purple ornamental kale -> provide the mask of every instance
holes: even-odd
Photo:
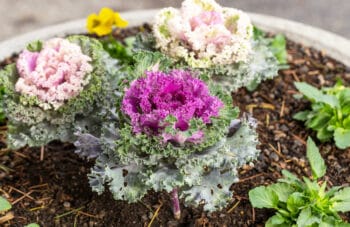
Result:
[[[135,80],[131,83],[131,87],[127,90],[124,98],[122,102],[122,111],[131,118],[131,122],[134,133],[145,133],[149,135],[162,135],[165,142],[173,140],[181,144],[187,141],[188,142],[196,143],[200,142],[204,134],[199,130],[186,138],[183,132],[189,129],[190,120],[194,118],[200,119],[206,124],[211,123],[210,117],[217,117],[221,108],[224,106],[223,102],[216,97],[210,95],[207,85],[202,81],[193,77],[191,71],[173,70],[168,73],[160,72],[146,72],[146,77]],[[174,116],[177,122],[172,126],[178,133],[174,136],[164,132],[165,127],[169,126],[164,120],[169,116]]]

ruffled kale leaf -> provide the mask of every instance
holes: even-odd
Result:
[[[286,40],[284,36],[279,34],[271,38],[267,37],[266,33],[254,27],[254,39],[251,40],[252,44],[252,52],[247,63],[238,63],[227,65],[220,65],[208,68],[192,68],[192,70],[199,71],[200,78],[207,81],[214,81],[217,86],[222,86],[226,91],[231,92],[236,90],[241,87],[247,87],[248,90],[255,90],[260,83],[265,80],[275,78],[278,74],[278,70],[287,68],[287,61]],[[134,52],[153,52],[157,53],[158,51],[155,45],[155,37],[151,34],[142,34],[137,36],[134,45]],[[190,68],[184,61],[180,60],[177,61],[174,59],[173,67],[182,68]]]
[[[110,190],[116,199],[121,199],[133,202],[140,200],[149,189],[160,191],[164,190],[169,192],[174,188],[179,188],[180,196],[185,199],[185,204],[197,206],[205,203],[204,210],[213,211],[225,207],[233,195],[229,190],[230,185],[238,180],[238,176],[237,169],[245,164],[254,160],[257,156],[259,152],[256,148],[258,142],[255,130],[256,124],[251,118],[247,119],[242,119],[239,124],[235,123],[231,126],[241,125],[230,137],[223,137],[220,141],[204,150],[195,152],[175,158],[169,157],[156,153],[145,154],[140,152],[135,145],[129,149],[129,160],[120,160],[120,153],[113,152],[113,149],[119,150],[118,146],[113,145],[112,149],[107,150],[98,157],[96,164],[89,175],[90,185],[95,192],[102,193],[105,189],[105,185],[109,185]],[[117,128],[111,130],[112,125],[109,125],[107,131],[116,133],[109,134],[109,138],[119,138],[121,131]],[[100,145],[105,147],[108,140],[107,146],[111,145],[110,139],[104,139],[101,136]]]
[[[102,153],[102,149],[100,144],[100,140],[94,136],[90,134],[86,133],[82,134],[81,132],[78,132],[74,135],[76,135],[78,139],[74,143],[74,144],[76,148],[75,154],[76,153],[81,157],[89,159],[96,158]]]
[[[269,40],[265,39],[260,39],[256,40],[253,40],[252,43],[253,50],[247,63],[240,63],[228,65],[218,66],[205,70],[209,77],[211,79],[224,88],[228,91],[234,91],[241,87],[246,87],[250,90],[254,90],[262,81],[273,78],[278,75],[278,70],[286,66],[280,64],[271,48],[269,46]]]

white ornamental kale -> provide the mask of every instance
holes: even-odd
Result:
[[[91,131],[100,130],[101,117],[96,115],[97,110],[106,105],[108,92],[112,89],[109,85],[111,80],[120,75],[116,72],[118,68],[118,62],[110,58],[103,48],[99,41],[83,36],[72,36],[65,39],[57,38],[42,42],[38,42],[29,46],[20,54],[16,64],[8,65],[4,70],[0,71],[0,84],[5,88],[4,103],[4,111],[8,119],[8,147],[17,148],[27,145],[32,146],[42,146],[53,140],[70,141],[75,141],[74,133],[78,128],[83,132],[87,130]]]
[[[247,14],[237,9],[222,7],[213,0],[185,0],[180,10],[172,8],[167,8],[163,9],[157,14],[153,30],[156,39],[157,47],[174,58],[183,59],[192,67],[199,68],[207,68],[216,65],[225,65],[240,62],[247,62],[251,49],[251,45],[250,40],[253,34],[253,27]]]
[[[153,49],[171,57],[177,61],[192,68],[201,71],[208,76],[201,78],[210,80],[215,82],[229,92],[234,91],[241,87],[248,87],[251,91],[263,80],[270,79],[278,75],[278,70],[284,67],[286,55],[283,55],[283,59],[275,52],[276,42],[261,36],[257,37],[255,33],[256,30],[251,23],[248,15],[241,11],[236,9],[222,7],[213,0],[185,0],[180,10],[172,8],[166,8],[160,11],[156,16],[153,28],[153,42],[147,39],[139,40],[138,41],[144,42],[144,47],[149,48],[153,43]],[[284,37],[278,36],[283,39],[278,43],[285,53],[286,46]],[[142,43],[138,42],[137,47],[142,49]]]
[[[204,210],[213,211],[224,208],[232,198],[232,193],[229,189],[232,183],[238,181],[237,169],[256,159],[259,153],[256,147],[258,143],[255,120],[249,117],[237,118],[238,113],[237,109],[231,107],[231,98],[225,96],[221,91],[210,88],[202,81],[194,77],[190,71],[178,70],[171,70],[166,73],[160,71],[148,72],[142,77],[131,82],[123,97],[117,98],[122,114],[114,113],[110,119],[104,123],[103,129],[100,135],[81,134],[76,145],[82,156],[94,157],[101,151],[89,176],[90,184],[93,190],[101,194],[107,184],[115,199],[131,202],[137,202],[150,190],[172,192],[175,217],[179,216],[178,196],[184,199],[186,206],[198,206],[204,203]]]

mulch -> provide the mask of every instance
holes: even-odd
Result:
[[[258,129],[261,153],[254,167],[246,166],[239,170],[240,174],[240,181],[232,185],[233,197],[226,209],[209,214],[199,208],[185,207],[181,204],[182,212],[181,220],[177,221],[172,217],[170,198],[167,193],[157,193],[150,191],[139,203],[129,204],[123,201],[115,201],[110,193],[106,192],[100,196],[90,191],[87,175],[94,162],[81,159],[74,153],[74,145],[54,142],[45,147],[45,155],[44,160],[40,162],[40,148],[26,148],[15,151],[6,150],[4,141],[6,126],[0,126],[0,164],[8,167],[8,173],[0,168],[0,194],[8,198],[13,205],[12,213],[13,217],[2,225],[9,226],[21,226],[35,221],[42,226],[81,226],[85,227],[96,226],[146,226],[153,220],[152,226],[264,226],[265,221],[275,212],[267,209],[252,209],[248,199],[249,190],[260,185],[267,185],[277,181],[281,176],[281,170],[286,169],[299,176],[310,175],[310,170],[305,154],[307,137],[311,136],[317,141],[322,155],[325,159],[328,167],[326,177],[329,186],[337,185],[350,186],[350,149],[342,150],[337,149],[333,143],[327,143],[321,144],[316,140],[315,133],[305,128],[302,122],[295,121],[292,117],[296,112],[308,108],[311,103],[293,98],[297,91],[293,84],[294,81],[306,81],[317,87],[333,85],[337,78],[342,78],[346,85],[350,85],[350,70],[340,63],[328,57],[325,53],[288,40],[288,62],[291,68],[279,71],[279,76],[272,80],[266,81],[260,84],[256,91],[249,93],[246,89],[242,89],[232,94],[233,103],[240,108],[242,112],[250,112],[258,121]],[[120,39],[138,32],[140,28],[132,28],[114,34]],[[16,59],[15,55],[0,63],[0,68]],[[350,214],[341,214],[345,220],[350,221]],[[150,27],[144,26],[140,29],[148,31]]]

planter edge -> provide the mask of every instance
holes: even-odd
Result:
[[[350,67],[350,41],[340,36],[330,32],[304,24],[276,17],[253,13],[249,13],[250,16],[254,24],[267,31],[275,33],[282,33],[292,40],[317,49],[324,52],[328,55]],[[85,19],[81,19],[46,27],[0,42],[0,61],[23,49],[28,42],[39,39],[47,39],[51,37],[82,33],[86,32],[85,27]],[[149,10],[130,11],[121,13],[122,17],[129,21],[129,26],[134,26],[139,25],[145,22],[152,22],[154,16],[159,9],[153,9]]]

